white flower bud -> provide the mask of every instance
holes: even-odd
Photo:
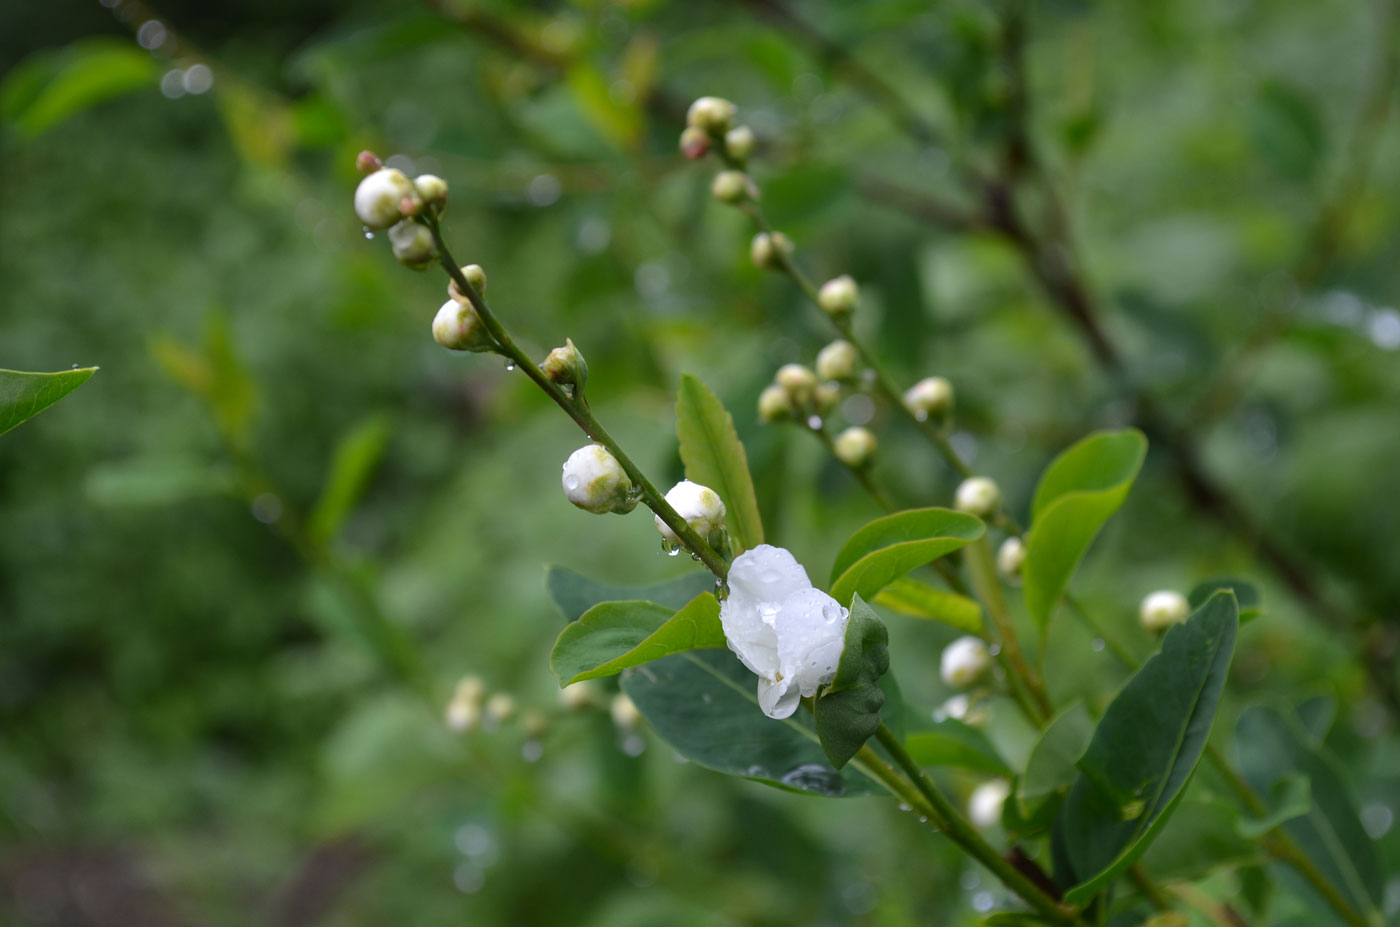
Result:
[[[812,406],[819,415],[824,415],[830,412],[840,399],[840,390],[833,385],[824,383],[818,385],[813,393]]]
[[[595,707],[600,703],[601,693],[596,682],[592,680],[583,680],[567,686],[560,691],[560,703],[562,708],[567,711],[581,711]]]
[[[665,500],[691,527],[700,537],[708,542],[724,530],[725,507],[719,496],[711,489],[684,479],[675,485],[665,496]],[[656,515],[655,525],[666,540],[674,544],[680,544],[680,538]]]
[[[583,389],[587,381],[588,367],[585,359],[570,339],[566,339],[566,344],[550,351],[540,368],[549,380],[564,387],[570,398],[576,397]]]
[[[819,382],[815,373],[805,366],[798,364],[787,364],[780,368],[775,375],[775,383],[787,392],[790,402],[797,407],[802,407],[811,401]]]
[[[477,264],[468,264],[460,268],[461,273],[468,283],[480,294],[484,294],[487,287],[487,277],[483,268]],[[463,293],[455,280],[450,278],[448,285],[448,292],[450,297],[461,302],[468,302],[470,297]]]
[[[436,248],[430,231],[419,223],[406,219],[389,228],[388,235],[394,256],[400,263],[414,269],[424,269],[430,266],[436,256]]]
[[[424,174],[413,179],[413,185],[419,197],[428,205],[441,207],[446,203],[448,192],[448,183],[438,175]]]
[[[479,705],[457,699],[453,699],[448,705],[445,712],[445,721],[450,730],[457,732],[466,732],[475,730],[480,727],[482,720],[482,711]]]
[[[954,640],[942,652],[940,662],[940,675],[945,684],[953,688],[962,689],[973,685],[988,671],[992,663],[992,658],[986,644],[980,638],[968,635]]]
[[[989,720],[989,712],[984,702],[974,702],[966,693],[960,693],[950,697],[933,712],[933,720],[937,722],[952,719],[960,721],[972,727],[980,727]]]
[[[1006,581],[1019,584],[1022,569],[1026,555],[1025,545],[1021,538],[1013,536],[1007,538],[999,548],[996,559],[998,571]]]
[[[619,463],[607,449],[598,444],[589,444],[575,451],[563,465],[562,483],[567,499],[577,507],[596,514],[613,513],[624,514],[634,509],[637,500],[632,497],[632,483]]]
[[[793,419],[794,411],[788,392],[780,385],[774,384],[765,388],[760,395],[758,402],[759,421],[763,423],[769,423]]]
[[[407,176],[397,169],[383,168],[372,173],[361,180],[354,194],[354,209],[362,223],[370,229],[385,229],[399,222],[402,217],[399,204],[406,198],[415,198],[414,188]]]
[[[818,301],[821,308],[830,315],[837,317],[846,315],[853,311],[858,302],[858,289],[854,279],[847,274],[832,279],[823,284],[818,293]]]
[[[1150,594],[1142,600],[1139,612],[1140,623],[1149,632],[1158,633],[1177,623],[1184,622],[1190,614],[1190,606],[1188,600],[1178,592],[1169,590],[1161,590]]]
[[[1007,781],[998,779],[986,782],[974,789],[969,799],[968,816],[972,823],[979,828],[988,828],[998,825],[1001,820],[1004,803],[1010,795],[1010,786]]]
[[[688,109],[686,125],[699,128],[714,135],[727,131],[736,111],[736,106],[731,102],[720,97],[706,96],[695,100]]]
[[[635,729],[642,719],[641,713],[633,701],[624,693],[617,693],[610,703],[610,715],[616,727],[624,731],[629,731]]]
[[[747,126],[739,126],[726,132],[724,138],[725,153],[731,158],[740,162],[746,161],[751,154],[755,146],[755,136],[751,128]]]
[[[816,361],[816,371],[821,380],[842,382],[851,380],[854,376],[858,355],[856,349],[850,342],[843,340],[836,340],[827,345],[818,353]]]
[[[520,723],[522,731],[527,738],[536,739],[541,737],[547,732],[549,725],[548,719],[541,711],[534,709],[529,709],[522,713]]]
[[[513,717],[516,711],[516,701],[509,693],[499,692],[492,695],[485,705],[486,716],[494,723],[502,723]]]
[[[455,689],[453,698],[468,704],[480,705],[485,695],[485,685],[479,676],[469,675],[463,677],[458,683]]]
[[[442,346],[450,349],[477,352],[495,351],[496,344],[474,307],[469,303],[450,299],[441,306],[432,324],[433,338]]]
[[[737,204],[746,200],[758,198],[758,191],[752,180],[744,172],[735,170],[725,170],[716,175],[712,182],[711,191],[714,198],[722,203]]]
[[[1001,501],[1000,490],[995,482],[988,478],[979,476],[964,480],[957,489],[955,499],[955,507],[958,510],[984,518],[996,513]]]
[[[852,468],[861,468],[870,464],[877,449],[877,441],[874,435],[866,428],[855,426],[846,429],[837,436],[833,444],[835,456],[843,463]]]
[[[904,393],[904,404],[918,417],[922,420],[930,416],[942,416],[952,412],[954,404],[954,395],[951,383],[947,379],[940,377],[930,377],[918,381]]]
[[[679,142],[679,148],[684,157],[690,160],[697,160],[703,157],[708,153],[711,142],[711,138],[708,132],[696,126],[688,126],[681,134]]]
[[[756,234],[751,243],[750,256],[753,263],[761,269],[778,269],[781,265],[783,256],[790,256],[794,251],[793,242],[781,232],[767,233]]]

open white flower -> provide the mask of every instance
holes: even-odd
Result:
[[[728,575],[729,594],[721,606],[720,618],[729,647],[750,671],[758,675],[757,694],[761,708],[768,717],[781,720],[794,714],[801,697],[810,697],[833,679],[842,653],[849,611],[829,595],[813,587],[806,572],[788,550],[764,544],[735,557]]]

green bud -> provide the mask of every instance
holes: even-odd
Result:
[[[539,367],[551,381],[564,387],[571,397],[575,397],[583,391],[588,375],[588,367],[584,358],[570,339],[566,339],[566,345],[553,349]]]
[[[487,287],[487,275],[481,266],[477,264],[469,264],[460,268],[461,273],[468,283],[480,294],[484,294]],[[467,294],[463,293],[454,279],[449,279],[448,292],[453,299],[463,302],[469,302]]]
[[[758,199],[758,190],[745,172],[734,170],[726,170],[717,174],[712,182],[711,193],[718,202],[734,205],[752,199]]]

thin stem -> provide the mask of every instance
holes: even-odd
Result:
[[[964,558],[972,585],[997,629],[1003,650],[1015,671],[1015,675],[1025,684],[1034,706],[1037,726],[1042,726],[1054,713],[1042,679],[1026,660],[1013,624],[996,572],[994,558],[985,536],[963,548]]]
[[[430,230],[437,247],[439,261],[462,293],[466,295],[503,354],[528,376],[593,440],[607,449],[642,493],[641,499],[676,535],[687,549],[694,553],[717,578],[724,579],[728,571],[728,561],[716,551],[681,517],[593,415],[581,396],[576,400],[551,381],[527,354],[517,345],[476,288],[465,278],[447,246],[436,218],[425,213],[419,220]]]

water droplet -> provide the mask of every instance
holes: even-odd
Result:
[[[580,484],[578,477],[571,475],[565,479],[565,487],[570,491],[576,490]]]
[[[839,773],[829,767],[818,764],[803,764],[794,768],[782,776],[780,780],[783,784],[811,792],[832,796],[844,795],[845,785]]]
[[[746,769],[745,775],[751,777],[767,777],[767,770],[763,767],[759,765],[752,765]]]
[[[372,240],[374,237],[374,232],[367,226],[362,226],[362,230],[365,238],[368,240]]]
[[[925,422],[928,418],[928,411],[921,409],[914,411],[914,418],[920,422]]]
[[[575,387],[571,384],[565,384],[561,386],[561,390],[567,398],[571,400],[575,398]]]
[[[912,811],[912,807],[908,804],[901,801],[898,805],[899,810],[903,812],[908,812]]]
[[[988,646],[988,651],[992,656],[996,656],[1000,654],[1002,649],[1000,645],[995,643]]]
[[[672,556],[678,549],[676,545],[668,538],[663,537],[660,542],[660,548],[662,552]]]
[[[667,551],[667,556],[674,557],[679,555],[682,549],[678,547],[673,547]]]
[[[639,757],[645,750],[645,741],[639,736],[635,734],[630,734],[619,743],[619,748],[621,752],[630,757]]]
[[[1091,649],[1095,652],[1100,652],[1104,650],[1106,645],[1104,639],[1100,638],[1096,638],[1091,641]]]
[[[71,365],[71,369],[75,369],[75,370],[79,368],[79,364],[75,363]]]
[[[533,739],[529,739],[522,744],[521,752],[522,758],[527,762],[532,763],[536,762],[542,757],[543,751],[541,743],[537,740]]]
[[[506,371],[510,372],[516,370],[516,365],[513,361],[508,359],[505,363],[504,367]]]
[[[807,426],[813,430],[820,430],[823,425],[823,419],[818,415],[812,415],[807,420]]]

